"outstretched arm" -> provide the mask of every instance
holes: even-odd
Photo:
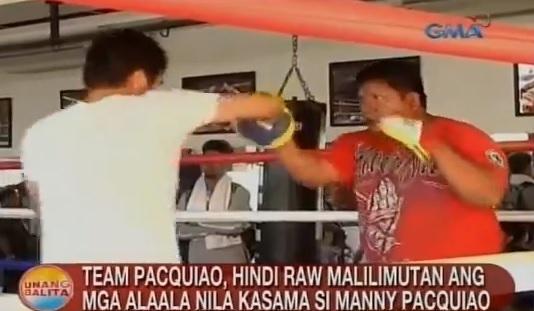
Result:
[[[147,127],[153,128],[162,137],[175,135],[170,133],[183,133],[184,129],[191,130],[210,123],[217,123],[234,122],[242,119],[265,120],[275,118],[283,112],[285,102],[281,98],[265,94],[235,94],[231,95],[199,92],[179,89],[171,90],[153,90],[141,96],[118,96],[109,100],[128,103],[128,115],[134,123],[141,122]]]
[[[314,187],[318,187],[340,181],[341,179],[338,172],[332,164],[312,151],[309,151],[298,148],[294,141],[290,141],[289,143],[277,149],[277,153],[281,163],[282,163],[295,180],[310,188]]]
[[[354,179],[355,173],[354,145],[359,141],[357,134],[348,133],[341,136],[335,141],[325,154],[319,154],[315,151],[309,150],[305,150],[298,148],[294,141],[289,142],[277,149],[277,153],[281,162],[296,180],[309,187],[318,187],[330,184],[339,184],[343,186],[351,185]]]
[[[214,122],[232,122],[241,119],[245,119],[266,120],[275,118],[282,113],[285,104],[281,98],[264,94],[255,94],[251,95],[241,94],[237,94],[239,95],[221,96],[219,102],[213,121]]]

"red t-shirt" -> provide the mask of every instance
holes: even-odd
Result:
[[[364,248],[366,259],[370,262],[390,262],[424,260],[479,255],[501,252],[503,244],[503,236],[494,210],[487,206],[479,206],[466,202],[454,193],[434,163],[427,164],[419,160],[411,151],[395,140],[379,132],[363,131],[343,135],[334,143],[325,157],[338,171],[344,184],[351,187],[356,198],[361,230],[361,241]],[[498,145],[486,134],[470,125],[449,119],[437,118],[432,125],[432,136],[437,137],[465,158],[490,170],[503,188],[507,187],[508,172],[505,157]]]

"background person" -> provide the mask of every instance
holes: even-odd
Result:
[[[531,155],[527,153],[515,153],[509,156],[508,160],[510,168],[510,186],[501,206],[501,210],[534,211],[534,186],[533,169],[532,164],[533,160]],[[529,251],[534,250],[534,224],[527,222],[502,222],[501,225],[507,236],[506,250],[511,252],[514,251]]]
[[[243,240],[242,234],[251,226],[247,223],[178,223],[178,240],[189,240],[187,262],[192,264],[201,263],[248,263],[250,258],[246,244]],[[195,184],[192,190],[183,194],[178,203],[178,209],[186,212],[205,211],[251,211],[250,204],[250,193],[242,186],[233,182],[227,174],[231,169],[231,164],[207,164],[202,166],[202,174]],[[233,149],[227,141],[221,140],[209,140],[202,146],[203,155],[224,154],[232,153]]]

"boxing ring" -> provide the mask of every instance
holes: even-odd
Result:
[[[341,41],[378,45],[440,54],[514,63],[534,64],[534,30],[494,23],[489,27],[483,27],[484,40],[430,40],[423,30],[429,23],[462,25],[463,27],[482,26],[471,19],[417,11],[351,0],[162,0],[141,1],[121,0],[63,0],[61,3],[110,8],[127,11],[157,14],[170,18],[193,19],[214,24]],[[241,221],[261,223],[266,222],[358,222],[358,213],[342,211],[260,211],[256,212],[180,212],[175,215],[178,222],[230,222]],[[514,277],[517,292],[534,291],[534,251],[475,257],[435,260],[440,263],[489,263],[502,266]],[[276,155],[268,152],[201,156],[195,155],[183,157],[180,164],[185,165],[215,163],[255,163],[276,161]],[[534,212],[497,212],[500,221],[513,222],[534,222]],[[38,217],[31,209],[0,209],[0,218],[31,219]],[[507,141],[499,143],[508,152],[534,150],[534,139],[523,141]],[[0,295],[0,306],[9,310],[27,310],[20,308],[17,297],[12,295]],[[35,264],[26,262],[0,261],[0,268],[24,270]],[[0,162],[0,171],[21,170],[21,163],[16,159],[6,159]]]
[[[358,222],[358,213],[350,211],[268,211],[246,212],[176,212],[176,222],[210,222],[214,223],[237,222],[252,222],[256,223],[277,222],[312,222],[316,223],[335,222]],[[515,282],[515,292],[521,292],[534,291],[534,252],[518,252],[511,253],[472,257],[434,260],[428,263],[456,263],[479,264],[494,264],[506,269],[511,275]],[[180,164],[185,165],[195,165],[211,163],[246,163],[271,162],[276,161],[276,155],[269,152],[225,154],[203,156],[193,155],[182,157]],[[499,220],[503,222],[534,222],[534,212],[522,211],[496,211]],[[9,219],[33,219],[38,217],[33,210],[20,208],[1,208],[0,213],[0,218]],[[505,151],[509,152],[534,150],[534,139],[522,141],[505,141],[499,143]],[[0,269],[22,271],[30,268],[38,263],[32,262],[0,260]],[[9,308],[6,310],[29,310],[20,305],[17,295],[0,295],[0,306]],[[0,171],[21,170],[21,163],[15,158],[0,161]],[[317,151],[318,154],[327,151]]]
[[[358,213],[354,211],[266,211],[244,212],[235,211],[219,212],[183,212],[176,212],[176,222],[209,222],[213,223],[242,222],[264,223],[269,222],[312,222],[316,223],[335,222],[358,222]],[[516,283],[516,292],[534,291],[534,252],[520,252],[494,255],[438,260],[431,261],[435,263],[461,263],[496,264],[506,269],[513,277]],[[253,153],[220,154],[216,155],[191,155],[181,158],[181,165],[197,165],[211,163],[246,163],[271,162],[276,161],[276,154],[269,152],[257,152]],[[534,212],[526,211],[495,211],[500,222],[534,222]],[[9,219],[33,219],[38,217],[33,210],[21,208],[1,208],[0,213],[0,218]],[[499,143],[506,152],[525,151],[534,150],[534,139],[522,141],[505,141]],[[36,263],[17,261],[5,261],[0,261],[0,268],[11,270],[25,270],[31,267]],[[16,159],[8,159],[0,162],[0,171],[21,170],[21,163]],[[318,155],[327,151],[317,151]],[[0,304],[3,302],[0,295]]]

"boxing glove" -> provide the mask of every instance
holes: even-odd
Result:
[[[414,152],[419,159],[423,161],[430,161],[430,154],[421,146],[421,139],[423,128],[423,122],[419,120],[408,119],[395,116],[393,117],[387,117],[380,120],[378,124],[380,130],[388,136],[398,141]]]
[[[295,131],[295,122],[290,111],[285,107],[283,113],[278,117],[270,122],[254,120],[239,120],[236,127],[239,134],[261,146],[272,148],[278,148],[284,145],[291,140]]]

